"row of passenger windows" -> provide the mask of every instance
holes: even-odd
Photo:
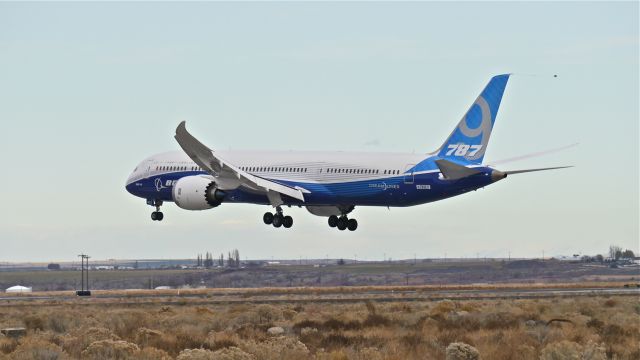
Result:
[[[202,171],[201,167],[195,166],[156,166],[156,171]]]
[[[308,169],[306,168],[301,168],[295,167],[297,168],[283,167],[240,167],[240,169],[244,171],[255,172],[289,172],[306,173]]]
[[[334,168],[328,168],[325,172],[333,174],[337,173],[360,174],[380,174],[380,170],[378,169],[354,169]],[[387,175],[388,174],[399,174],[400,170],[385,170],[384,169],[383,174]]]
[[[274,167],[240,167],[240,170],[252,172],[286,172],[307,173],[308,168]],[[337,174],[337,173],[360,174],[380,174],[380,169],[356,169],[334,168],[328,168],[325,173]],[[203,169],[197,166],[156,166],[155,171],[203,171]],[[383,174],[388,175],[395,175],[401,172],[398,170],[383,170]]]

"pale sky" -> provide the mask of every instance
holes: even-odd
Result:
[[[0,261],[72,261],[82,251],[96,258],[182,258],[210,251],[217,253],[239,248],[242,258],[350,258],[367,259],[429,257],[511,256],[516,257],[605,253],[610,244],[639,250],[639,69],[638,2],[502,3],[53,3],[0,3],[0,160],[2,175],[0,218]],[[579,142],[579,146],[563,152],[500,166],[504,170],[575,164],[573,169],[513,176],[482,190],[439,202],[408,208],[358,208],[351,214],[361,225],[355,233],[328,228],[326,220],[298,208],[285,211],[294,217],[294,228],[287,230],[264,226],[261,219],[268,206],[225,204],[210,211],[190,212],[167,203],[163,223],[150,221],[151,206],[125,192],[124,181],[139,161],[152,154],[179,148],[173,137],[176,124],[185,119],[191,132],[214,149],[352,150],[378,152],[431,152],[442,143],[492,75],[515,72],[508,85],[485,158],[487,162]]]

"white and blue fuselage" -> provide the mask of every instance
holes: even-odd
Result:
[[[303,201],[289,197],[283,197],[284,205],[323,206],[351,205],[382,206],[408,206],[422,204],[450,197],[483,187],[493,182],[491,175],[493,170],[487,167],[476,167],[480,172],[472,176],[452,181],[444,178],[435,162],[438,157],[412,154],[389,153],[331,152],[260,151],[216,151],[221,157],[248,172],[265,179],[281,184],[308,190]],[[141,162],[127,181],[126,188],[133,195],[152,200],[173,201],[172,186],[183,177],[198,175],[205,176],[210,175],[195,163],[181,150],[154,155]],[[271,204],[266,194],[247,188],[239,187],[227,193],[224,201],[234,203]]]

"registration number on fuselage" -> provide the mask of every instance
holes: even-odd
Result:
[[[418,185],[417,183],[416,188],[418,190],[430,190],[431,188],[431,186],[429,185]]]

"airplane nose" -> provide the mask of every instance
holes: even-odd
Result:
[[[135,195],[133,189],[134,191],[134,185],[132,181],[132,173],[127,179],[125,183],[125,189],[130,193],[133,195]]]

